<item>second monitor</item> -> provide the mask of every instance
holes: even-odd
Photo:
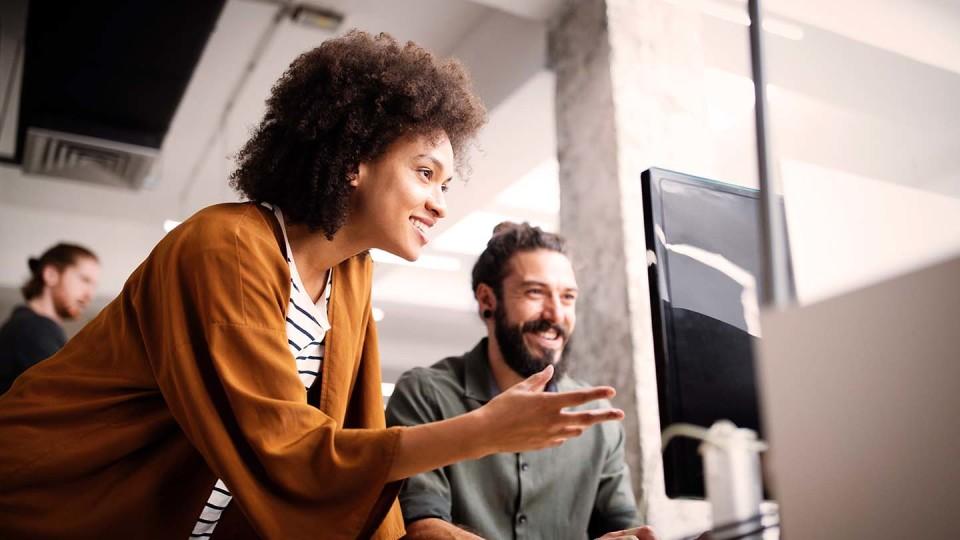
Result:
[[[760,337],[758,297],[762,288],[758,191],[653,167],[642,174],[645,227],[661,428],[680,422],[708,427],[717,420],[726,419],[763,435],[759,412],[754,361],[755,341]],[[663,456],[667,496],[704,498],[703,471],[697,441],[677,439],[668,446]]]

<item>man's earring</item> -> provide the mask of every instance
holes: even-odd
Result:
[[[488,309],[486,309],[482,311],[482,318],[487,319],[491,318],[492,316],[492,311]]]

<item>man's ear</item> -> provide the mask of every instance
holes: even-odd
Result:
[[[484,283],[480,283],[477,288],[475,295],[478,303],[478,308],[482,318],[486,319],[491,318],[497,307],[497,301],[495,293],[490,286]]]
[[[43,268],[42,274],[42,278],[45,286],[50,287],[56,286],[60,280],[61,273],[54,265],[48,265]]]

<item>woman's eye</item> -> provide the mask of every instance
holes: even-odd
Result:
[[[449,191],[449,183],[443,183],[441,186],[441,191],[445,193]]]
[[[422,168],[418,170],[419,173],[424,179],[429,180],[431,179],[433,175],[433,171],[430,169],[426,168]]]

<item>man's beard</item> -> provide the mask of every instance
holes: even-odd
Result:
[[[512,325],[507,321],[505,311],[500,303],[494,312],[495,334],[499,348],[506,364],[519,375],[525,378],[542,371],[549,365],[554,364],[554,373],[552,381],[558,380],[566,371],[568,364],[569,338],[566,330],[561,326],[542,319],[526,322],[521,325]],[[528,347],[524,341],[524,332],[536,333],[546,331],[554,328],[558,335],[557,339],[564,340],[564,346],[560,352],[546,350],[541,354],[537,354]],[[559,354],[560,358],[554,363],[555,357]]]
[[[54,310],[60,318],[60,319],[65,321],[74,319],[78,317],[82,308],[75,303],[71,303],[69,299],[64,292],[59,289],[54,288],[52,297]]]

